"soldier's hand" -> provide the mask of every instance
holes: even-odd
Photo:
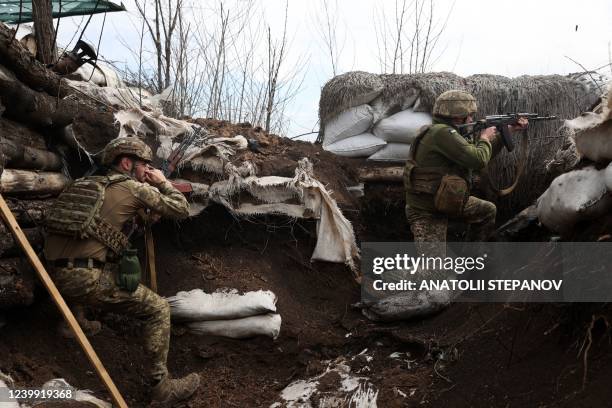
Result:
[[[480,135],[480,139],[485,140],[492,142],[494,139],[497,131],[495,126],[491,126],[483,130]]]
[[[145,175],[145,181],[150,184],[154,186],[156,186],[166,181],[166,177],[163,174],[160,169],[158,169],[151,168],[146,170]]]
[[[517,123],[513,125],[509,125],[510,130],[513,131],[525,130],[528,126],[528,119],[522,117],[518,119]]]

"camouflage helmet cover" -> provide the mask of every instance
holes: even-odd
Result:
[[[439,95],[434,104],[432,115],[434,116],[450,118],[464,118],[471,114],[477,113],[477,105],[475,97],[467,92],[459,90],[450,90]]]
[[[150,147],[137,137],[120,137],[115,139],[114,139],[107,144],[102,153],[101,162],[102,164],[107,166],[113,163],[116,158],[121,155],[127,155],[134,156],[146,162],[151,162],[153,158],[152,155],[152,151]]]

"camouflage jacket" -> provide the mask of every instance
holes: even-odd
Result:
[[[465,178],[470,184],[472,170],[480,170],[486,166],[492,156],[492,146],[490,142],[483,140],[479,140],[475,143],[471,143],[461,136],[456,128],[434,118],[434,126],[422,137],[414,156],[416,162],[419,167],[440,167],[448,169],[448,174],[454,174]],[[429,194],[406,192],[406,204],[412,208],[430,211],[434,211],[433,196]]]
[[[156,187],[131,179],[110,185],[106,190],[104,201],[100,210],[100,216],[118,230],[123,230],[126,223],[134,218],[140,209],[149,209],[158,214],[174,219],[181,219],[188,216],[188,203],[182,193],[175,189],[167,180]],[[45,243],[45,257],[49,260],[68,258],[92,258],[102,261],[106,260],[108,249],[104,244],[93,238],[79,240],[62,235],[50,234]]]

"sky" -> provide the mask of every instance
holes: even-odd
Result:
[[[566,74],[583,70],[572,59],[589,69],[599,68],[611,62],[612,20],[612,2],[608,0],[571,1],[527,0],[500,1],[490,0],[434,0],[434,22],[441,25],[446,19],[446,26],[433,52],[431,71],[450,71],[463,76],[480,73],[496,74],[511,77],[526,75]],[[323,0],[288,0],[288,33],[290,41],[287,69],[296,69],[292,62],[301,61],[299,75],[303,80],[300,90],[285,112],[290,123],[287,137],[318,129],[317,116],[319,96],[324,83],[333,77],[329,56],[323,44],[319,22],[323,16]],[[340,51],[337,73],[358,70],[381,73],[376,31],[380,31],[383,12],[390,23],[396,0],[328,0],[331,10],[335,10],[336,36]],[[125,43],[133,45],[139,41],[137,12],[132,0],[123,2],[129,12],[111,13],[107,16],[100,47],[100,54],[109,60],[131,62]],[[285,0],[255,0],[262,13],[261,28],[268,26],[277,35],[283,31]],[[61,19],[58,37],[59,46],[69,42],[82,17]],[[95,15],[85,33],[85,38],[94,45],[98,42],[104,16]],[[598,71],[612,78],[612,67],[608,66]],[[194,0],[196,6],[205,7],[214,2]],[[239,7],[242,0],[233,0],[233,6]]]

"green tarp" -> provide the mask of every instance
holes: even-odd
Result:
[[[52,0],[53,11],[52,14],[54,18],[79,15],[87,15],[99,13],[119,11],[126,11],[123,4],[119,5],[107,0]],[[32,0],[0,0],[0,21],[15,24],[19,22],[23,23],[32,21]],[[20,8],[21,10],[21,19],[20,16]]]

